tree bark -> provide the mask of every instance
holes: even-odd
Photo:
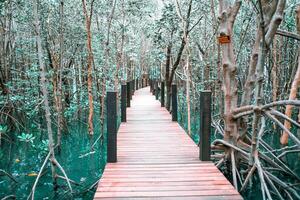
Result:
[[[87,80],[88,86],[88,93],[89,107],[88,126],[88,131],[89,135],[93,135],[94,134],[93,121],[94,108],[93,105],[93,95],[92,88],[93,84],[92,71],[93,58],[92,43],[91,26],[91,23],[93,11],[93,6],[94,0],[92,0],[90,8],[89,15],[88,13],[85,0],[82,0],[83,10],[85,18],[86,29],[87,35],[87,41],[88,59],[87,64],[88,76]]]
[[[60,8],[60,35],[59,39],[60,53],[60,59],[58,77],[57,104],[57,146],[59,154],[61,150],[61,132],[63,124],[62,121],[62,114],[62,83],[63,69],[64,57],[63,59],[64,53],[64,33],[63,35],[64,29],[64,25],[63,21],[64,15],[64,0],[61,0],[59,10]]]
[[[167,91],[167,110],[170,106],[170,97],[171,87],[174,77],[176,71],[178,67],[181,60],[181,57],[183,53],[186,43],[185,37],[187,37],[190,31],[189,28],[190,22],[190,18],[192,7],[193,0],[189,0],[188,8],[186,16],[184,19],[186,21],[183,30],[185,32],[184,35],[181,40],[181,44],[179,49],[174,63],[172,66],[171,72],[168,79],[166,79],[167,81],[166,85]],[[179,10],[179,15],[181,15],[181,13]],[[181,18],[183,19],[182,15]],[[168,62],[168,59],[167,60]]]
[[[220,37],[225,36],[230,36],[230,42],[225,44],[221,44],[222,61],[223,73],[223,90],[225,99],[224,100],[224,110],[225,130],[224,139],[231,142],[236,143],[238,138],[237,125],[236,121],[232,117],[232,110],[236,108],[238,99],[237,94],[237,87],[236,72],[237,70],[233,48],[233,43],[232,36],[233,26],[237,15],[241,5],[241,1],[235,1],[234,5],[231,7],[226,3],[222,0],[220,0],[219,3],[220,9],[219,7],[221,21],[220,26]]]
[[[300,83],[300,49],[299,47],[298,54],[298,65],[296,73],[293,81],[292,84],[289,97],[289,100],[295,100],[297,97],[297,93]],[[296,21],[298,34],[300,34],[300,7],[299,5],[296,9]],[[283,145],[287,145],[289,136],[287,132],[284,131],[280,139],[281,144]],[[285,114],[287,117],[291,118],[293,106],[291,105],[287,105],[286,107]],[[291,128],[291,124],[289,121],[285,120],[284,125],[288,130]]]
[[[45,116],[47,124],[47,128],[49,144],[49,148],[51,164],[52,175],[54,186],[55,188],[57,184],[56,177],[56,168],[54,162],[55,159],[54,146],[53,134],[51,124],[51,116],[49,103],[48,96],[49,96],[47,88],[46,70],[43,58],[43,53],[41,36],[40,29],[40,22],[38,12],[38,0],[34,0],[33,3],[34,24],[35,26],[36,39],[38,58],[38,60],[40,68],[40,87],[42,92],[44,108],[45,112]]]

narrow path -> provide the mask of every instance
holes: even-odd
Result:
[[[149,92],[149,87],[136,91],[132,101],[131,108],[127,108],[127,122],[121,124],[118,134],[118,162],[107,164],[96,193],[94,199],[219,199],[243,199],[217,168],[212,162],[201,162],[198,158],[198,148],[180,126],[175,122],[171,122],[171,116]]]

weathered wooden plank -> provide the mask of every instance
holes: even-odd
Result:
[[[232,195],[228,196],[216,196],[218,197],[210,196],[204,196],[198,197],[200,196],[192,197],[194,196],[189,197],[185,197],[182,199],[187,200],[242,200],[242,197],[239,195]],[[178,200],[178,197],[170,196],[172,197],[160,197],[156,198],[150,197],[136,197],[130,198],[130,200],[156,200],[154,199],[161,200]],[[127,199],[129,198],[124,197],[118,198],[103,198],[99,197],[101,198],[96,198],[94,199],[109,200],[122,200]]]
[[[197,190],[195,191],[211,190],[215,190],[219,189],[226,190],[233,190],[233,187],[226,184],[227,185],[212,185],[206,186],[208,185],[204,185],[192,186],[194,185],[188,186],[180,185],[175,187],[173,186],[159,186],[161,187],[153,186],[141,186],[125,187],[119,186],[111,187],[113,186],[101,187],[99,188],[98,192],[110,192],[114,191],[115,192],[119,192],[123,191],[124,192],[147,191],[190,191]]]
[[[207,181],[203,182],[198,181],[194,182],[189,181],[171,182],[173,181],[158,182],[154,181],[136,182],[128,182],[124,181],[112,182],[100,182],[99,185],[98,189],[100,189],[100,187],[113,187],[118,186],[127,187],[142,186],[144,187],[149,186],[154,186],[158,187],[167,186],[174,186],[172,187],[181,186],[197,186],[206,185],[204,186],[213,185],[230,185],[227,180],[213,180],[211,181]]]
[[[150,178],[144,177],[140,178],[134,177],[119,177],[115,178],[107,177],[103,177],[101,181],[114,182],[122,181],[131,182],[145,182],[150,180],[151,181],[163,182],[166,181],[179,181],[177,182],[184,181],[201,181],[220,180],[228,180],[223,176],[224,177],[220,176],[204,177],[200,176],[202,175],[198,176],[194,175],[194,177],[184,177],[186,176],[180,177],[179,176],[173,177],[154,177]]]
[[[179,197],[196,196],[218,196],[231,195],[235,195],[238,193],[234,190],[225,190],[220,189],[216,190],[196,191],[188,191],[190,190],[184,191],[154,191],[148,192],[150,191],[136,192],[119,192],[121,191],[115,192],[96,192],[95,197],[113,197],[111,196],[118,197],[129,197],[127,198],[136,197],[162,197],[175,196]]]

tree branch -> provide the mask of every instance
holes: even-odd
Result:
[[[300,35],[298,34],[283,30],[279,29],[276,31],[277,36],[278,35],[279,35],[294,39],[300,41]]]

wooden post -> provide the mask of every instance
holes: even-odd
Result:
[[[131,82],[131,100],[133,95],[134,95],[135,89],[135,82],[134,78]]]
[[[164,81],[161,81],[161,91],[160,89],[161,93],[161,107],[164,107],[165,91],[164,88],[165,90],[165,85]]]
[[[139,88],[139,79],[134,80],[136,81],[136,85],[134,86],[136,86],[136,90],[140,89]]]
[[[152,83],[153,82],[151,78],[149,81],[150,87],[150,92],[151,94],[153,90]]]
[[[202,161],[210,161],[211,147],[210,139],[211,129],[211,91],[204,91],[200,93],[200,140],[199,159]]]
[[[156,81],[155,84],[155,97],[157,101],[159,97],[159,90],[158,81]]]
[[[107,92],[106,106],[107,112],[107,158],[107,162],[111,163],[117,162],[117,99],[116,92]]]
[[[130,86],[130,82],[127,82],[127,96],[126,94],[127,98],[127,102],[126,100],[127,104],[127,107],[130,107],[130,101],[131,91]]]
[[[126,110],[127,104],[126,106],[127,102],[126,104],[127,98],[127,86],[122,84],[121,87],[121,122],[126,122]]]
[[[133,88],[132,86],[133,95],[135,91],[135,79],[133,79],[132,82]]]
[[[156,80],[152,80],[152,95],[155,95],[155,90],[156,90],[155,86],[156,84]]]
[[[171,89],[172,93],[172,121],[177,121],[177,86],[176,84],[172,84],[172,89],[171,87],[172,91]]]
[[[132,100],[133,92],[133,86],[132,81],[129,82],[130,86],[130,100]]]

